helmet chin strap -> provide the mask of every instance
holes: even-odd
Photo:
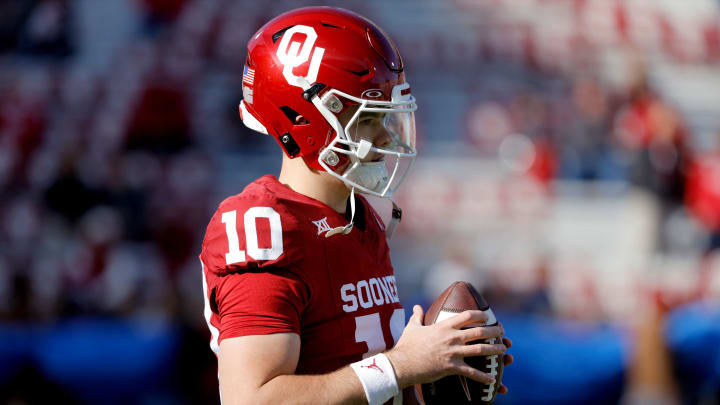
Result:
[[[336,234],[348,235],[352,230],[354,225],[355,205],[355,190],[354,186],[351,190],[350,198],[351,214],[351,220],[347,225],[333,228],[325,233],[325,237],[328,238]],[[395,202],[391,200],[393,207],[391,220],[386,229],[386,236],[388,240],[391,238],[397,225],[398,225],[402,218],[402,210]]]
[[[350,195],[351,217],[350,223],[344,226],[334,228],[326,232],[325,235],[326,238],[330,237],[336,234],[341,234],[346,235],[351,232],[354,225],[355,205],[355,187],[352,186]]]

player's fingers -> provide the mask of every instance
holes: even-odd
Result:
[[[498,389],[498,393],[501,394],[506,394],[508,391],[508,387],[501,383],[500,387]]]
[[[466,310],[450,318],[439,323],[458,329],[465,326],[477,323],[479,324],[483,324],[488,321],[488,317],[483,311],[477,310]]]
[[[512,347],[512,342],[509,338],[505,337],[503,337],[503,344],[508,348]]]
[[[507,366],[513,363],[514,361],[514,357],[510,354],[505,354],[503,358],[504,366]]]
[[[410,318],[408,324],[410,324],[418,326],[422,326],[423,318],[423,310],[421,306],[419,305],[414,305],[413,308],[413,314]]]
[[[458,374],[479,382],[490,385],[495,383],[494,377],[486,373],[480,371],[474,368],[469,366],[464,362],[459,366],[457,367],[456,372]]]
[[[499,326],[483,326],[479,327],[474,327],[466,329],[461,331],[464,342],[470,342],[475,340],[484,339],[497,338],[501,336],[505,331]]]
[[[505,346],[500,344],[472,344],[470,345],[463,345],[458,348],[458,352],[464,357],[477,356],[482,356],[503,355],[506,351]]]

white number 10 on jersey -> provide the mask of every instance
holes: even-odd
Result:
[[[247,254],[254,260],[276,260],[283,252],[282,226],[280,216],[272,207],[252,207],[245,212],[244,217],[244,227],[245,233]],[[246,261],[245,252],[240,249],[236,223],[237,219],[237,210],[223,212],[221,219],[224,224],[228,240],[229,251],[225,256],[227,265]],[[269,220],[271,245],[269,248],[259,248],[258,242],[256,222],[256,218],[266,218]]]

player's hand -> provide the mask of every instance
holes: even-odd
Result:
[[[487,384],[494,384],[494,377],[471,367],[465,363],[464,357],[496,355],[504,355],[507,349],[505,344],[479,344],[467,345],[466,343],[480,339],[499,338],[505,334],[501,325],[475,327],[467,329],[460,329],[467,325],[486,322],[489,318],[480,310],[465,311],[451,318],[429,326],[422,326],[423,310],[419,305],[414,305],[413,314],[394,348],[386,353],[395,370],[399,386],[403,388],[409,385],[434,381],[446,376],[456,374]],[[503,359],[507,363],[512,361],[512,357]]]
[[[513,363],[514,359],[514,357],[510,354],[505,354],[503,357],[504,366],[507,366]],[[498,390],[499,395],[500,394],[506,394],[508,391],[508,387],[503,384],[505,383],[501,383],[501,385]],[[509,338],[505,337],[503,337],[503,344],[504,344],[506,348],[508,348],[512,347],[512,342]]]

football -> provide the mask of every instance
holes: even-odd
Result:
[[[456,375],[446,377],[431,383],[427,383],[416,387],[416,391],[426,405],[443,404],[478,404],[487,405],[493,403],[501,382],[504,364],[501,355],[469,357],[465,359],[467,365],[495,376],[495,385],[488,385]],[[472,285],[466,282],[455,282],[446,289],[432,304],[425,314],[423,324],[428,325],[440,322],[466,310],[482,310],[490,317],[484,325],[492,326],[497,324],[496,318],[486,301],[475,289]],[[484,343],[495,344],[497,339],[493,338],[469,343],[470,344]]]

